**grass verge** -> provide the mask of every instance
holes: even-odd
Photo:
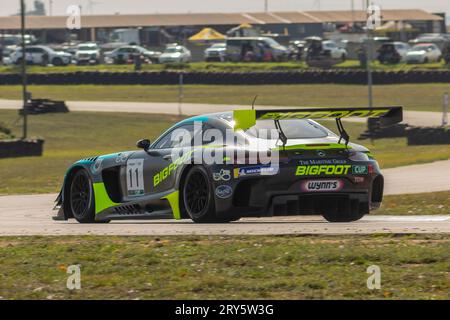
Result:
[[[66,114],[50,114],[29,117],[29,131],[32,136],[45,138],[44,157],[30,157],[0,160],[0,194],[35,193],[46,193],[59,191],[65,171],[75,161],[86,157],[128,150],[136,150],[135,142],[142,138],[149,138],[153,140],[174,123],[182,119],[178,117],[146,114],[110,113],[78,112],[73,112]],[[406,146],[406,139],[388,139],[376,140],[372,146],[369,141],[359,142],[367,145],[373,152],[383,168],[393,167],[428,162],[450,158],[450,149],[446,146]],[[0,119],[7,127],[11,127],[13,134],[20,137],[21,131],[17,111],[0,110]],[[347,129],[355,142],[356,138],[365,128],[365,124],[347,123]],[[329,122],[330,129],[334,129],[335,125]],[[408,157],[401,157],[400,154],[408,154]]]
[[[255,63],[239,63],[227,62],[223,63],[217,62],[195,62],[187,64],[154,64],[150,65],[144,64],[141,69],[144,71],[174,70],[220,72],[243,72],[274,71],[290,71],[310,69],[305,62],[291,62]],[[74,65],[45,67],[41,66],[28,66],[29,73],[64,73],[90,71],[113,72],[134,72],[134,64],[126,65],[104,65],[78,66]],[[417,70],[431,70],[448,69],[448,66],[443,61],[439,63],[417,64],[408,64],[404,63],[396,64],[381,64],[377,61],[372,64],[374,70],[404,71]],[[360,63],[356,60],[348,60],[344,62],[336,65],[330,69],[360,69]],[[0,73],[20,73],[20,66],[0,66]]]
[[[371,213],[371,215],[450,215],[450,191],[445,191],[443,192],[439,192],[416,194],[385,196],[383,202],[382,208]]]
[[[257,105],[318,107],[325,106],[346,107],[367,105],[367,87],[363,85],[268,85],[248,86],[226,85],[184,85],[184,102],[189,103],[221,104],[236,105],[251,105],[254,97],[258,95]],[[168,85],[105,85],[33,85],[28,87],[34,98],[45,98],[69,101],[125,101],[148,102],[178,102],[179,90],[178,86]],[[374,85],[374,106],[402,105],[409,110],[442,112],[442,94],[448,91],[448,84],[401,84],[397,85]],[[13,99],[20,100],[22,92],[20,86],[5,86],[0,86],[0,99]]]
[[[247,299],[449,299],[450,271],[449,235],[417,235],[401,236],[375,235],[371,236],[246,236],[231,237],[223,236],[199,237],[195,236],[171,237],[117,237],[83,236],[66,238],[60,237],[0,237],[0,256],[2,267],[0,271],[0,298],[5,299]],[[81,265],[81,290],[69,291],[66,287],[67,267],[77,264]],[[370,265],[378,265],[381,270],[381,290],[369,290],[366,285],[369,275],[365,272]]]

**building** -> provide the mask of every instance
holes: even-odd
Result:
[[[364,24],[366,20],[366,12],[362,11],[298,11],[294,12],[238,13],[209,13],[167,14],[115,15],[82,15],[81,20],[81,30],[68,30],[66,26],[67,16],[27,16],[26,26],[28,31],[34,35],[43,43],[53,43],[64,42],[73,36],[83,41],[94,41],[107,42],[111,41],[111,35],[115,29],[124,28],[138,28],[140,35],[141,43],[151,46],[160,46],[167,42],[176,41],[184,42],[189,37],[205,27],[211,27],[223,33],[231,28],[244,23],[253,25],[266,33],[289,35],[292,40],[314,35],[323,36],[324,29],[350,23]],[[422,32],[433,33],[446,32],[445,20],[442,16],[426,12],[422,10],[414,9],[412,10],[383,10],[382,15],[383,21],[401,21],[409,23]],[[17,33],[20,28],[20,18],[15,16],[9,17],[0,17],[0,32],[7,33]]]

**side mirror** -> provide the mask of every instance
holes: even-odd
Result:
[[[145,150],[146,152],[150,147],[151,143],[150,140],[146,139],[141,139],[143,140],[139,140],[136,145],[137,147]]]

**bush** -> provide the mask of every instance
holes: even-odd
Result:
[[[10,139],[14,138],[14,134],[13,136],[12,133],[11,129],[7,128],[3,123],[0,123],[0,139]]]

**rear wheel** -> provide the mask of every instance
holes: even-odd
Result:
[[[203,223],[206,222],[216,222],[214,200],[211,184],[208,177],[208,174],[205,168],[201,166],[194,166],[187,174],[183,188],[183,202],[185,210],[191,219],[195,222]]]
[[[82,169],[76,172],[70,184],[70,195],[69,202],[71,211],[73,216],[78,222],[83,223],[91,223],[95,222],[95,214],[94,197],[91,179],[86,171]]]

